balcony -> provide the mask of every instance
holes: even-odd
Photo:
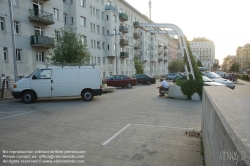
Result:
[[[118,9],[111,5],[106,5],[105,10],[110,10],[116,13],[118,13]]]
[[[120,45],[123,46],[127,46],[128,44],[128,40],[124,39],[120,39]]]
[[[129,53],[127,52],[120,52],[120,58],[129,58]]]
[[[162,43],[158,43],[158,47],[163,47]]]
[[[164,46],[164,49],[167,49],[167,46]]]
[[[46,48],[50,48],[54,47],[54,39],[46,36],[42,36],[34,35],[35,36],[31,36],[31,43],[30,43],[32,47]]]
[[[128,33],[128,28],[124,26],[120,26],[119,28],[119,32],[126,33]]]
[[[140,26],[139,22],[135,21],[133,24],[134,28],[140,28]]]
[[[140,49],[141,48],[141,44],[137,43],[134,43],[134,49]]]
[[[119,13],[119,19],[122,21],[128,21],[128,15],[124,13]]]
[[[133,37],[136,38],[136,39],[141,37],[141,34],[137,32],[134,32],[134,33]]]
[[[55,23],[53,20],[53,14],[37,9],[29,9],[30,13],[29,20],[33,22],[41,23],[47,25],[51,25]]]
[[[164,60],[162,58],[158,58],[158,62],[162,62]]]
[[[141,55],[139,54],[134,54],[134,57],[138,59],[141,59]]]
[[[158,54],[162,54],[162,50],[158,50]]]
[[[167,60],[165,58],[164,63],[165,63],[169,60]]]

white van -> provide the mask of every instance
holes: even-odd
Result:
[[[63,66],[65,67],[49,67],[39,68],[27,77],[25,77],[20,80],[13,85],[12,94],[14,98],[22,98],[23,103],[30,103],[34,102],[38,98],[65,97],[76,96],[80,96],[86,101],[91,101],[93,98],[93,96],[101,95],[103,91],[102,90],[102,80],[100,74],[100,72],[98,68],[94,66],[73,66],[69,67]]]

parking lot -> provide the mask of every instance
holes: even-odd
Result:
[[[187,166],[202,165],[202,159],[200,142],[200,138],[189,135],[185,135],[187,131],[194,130],[200,131],[201,125],[201,101],[191,101],[170,99],[166,96],[160,97],[156,88],[161,83],[157,82],[156,84],[147,85],[138,85],[129,89],[117,88],[116,92],[112,93],[106,93],[101,96],[97,96],[90,102],[85,102],[80,98],[70,98],[40,99],[32,104],[23,104],[21,100],[8,100],[0,101],[0,151],[7,150],[28,150],[32,151],[41,150],[59,150],[63,151],[68,150],[80,150],[85,151],[84,164],[77,165],[100,165],[115,166],[150,165],[154,166],[161,165],[183,165]],[[61,164],[63,163],[51,164],[42,163],[40,164],[28,164],[31,165],[75,165],[77,164]]]

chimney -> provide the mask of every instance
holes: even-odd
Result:
[[[149,0],[149,18],[151,21],[151,0]]]

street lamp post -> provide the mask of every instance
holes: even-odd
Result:
[[[116,76],[118,73],[118,64],[117,66],[118,62],[118,53],[117,55],[118,48],[117,50],[118,46],[117,39],[117,35],[121,36],[123,34],[121,32],[117,33],[117,30],[115,25],[115,33],[114,34],[110,34],[110,36],[115,36],[115,49],[116,63]]]

